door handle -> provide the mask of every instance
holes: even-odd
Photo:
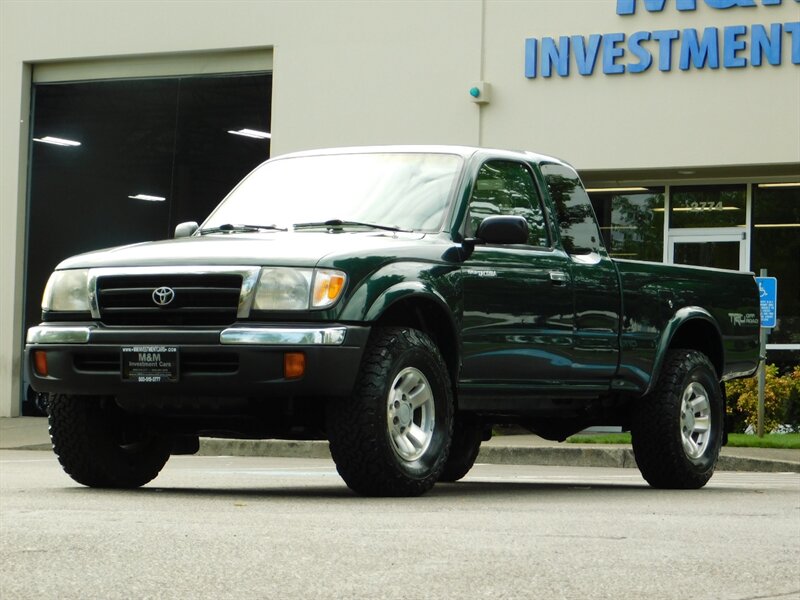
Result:
[[[549,275],[551,282],[557,285],[564,285],[569,281],[569,277],[567,273],[560,271],[550,271]]]

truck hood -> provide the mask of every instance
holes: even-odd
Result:
[[[264,265],[310,267],[320,264],[327,266],[340,258],[359,256],[407,256],[416,254],[421,258],[428,258],[429,254],[422,248],[441,245],[442,239],[416,233],[361,232],[277,232],[253,234],[218,234],[128,245],[86,253],[69,258],[59,264],[58,269],[114,267],[203,265],[222,265],[255,266]]]

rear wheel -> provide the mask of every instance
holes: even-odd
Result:
[[[138,417],[122,412],[112,398],[64,395],[51,395],[48,405],[50,434],[54,450],[64,470],[77,482],[90,487],[111,488],[135,488],[143,485],[155,478],[169,458],[171,444],[169,439],[152,433]]]
[[[358,382],[352,397],[332,400],[328,406],[328,431],[331,452],[339,473],[350,488],[364,496],[413,496],[422,494],[433,486],[439,477],[446,462],[451,440],[453,404],[450,380],[446,366],[438,349],[428,336],[418,330],[403,328],[376,328],[365,351]]]
[[[723,404],[721,388],[714,369],[709,360],[703,353],[692,350],[673,350],[668,353],[655,392],[640,400],[635,408],[631,430],[634,454],[642,475],[654,488],[695,489],[704,486],[713,474],[719,454],[723,435]]]

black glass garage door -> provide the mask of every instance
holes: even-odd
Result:
[[[59,261],[72,254],[110,246],[169,237],[177,223],[189,220],[202,221],[238,180],[269,156],[271,78],[270,74],[35,85],[30,170],[27,263],[27,324],[38,322],[40,297],[46,278]]]
[[[49,274],[61,260],[73,254],[106,247],[170,237],[176,224],[190,220],[201,222],[234,185],[253,168],[269,157],[272,76],[268,73],[257,74],[102,81],[34,85],[33,96],[26,266],[25,327],[39,323],[41,295]]]

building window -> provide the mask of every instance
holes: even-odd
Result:
[[[753,184],[753,218],[751,260],[751,269],[757,273],[763,268],[767,269],[769,275],[778,279],[777,326],[772,332],[769,339],[770,344],[800,344],[800,182],[792,186],[771,184]]]
[[[664,211],[664,187],[650,187],[628,192],[593,192],[590,197],[597,215],[605,245],[611,257],[658,262],[663,261]]]
[[[746,203],[746,185],[725,185],[721,186],[690,186],[672,187],[670,191],[670,208],[669,227],[673,229],[690,228],[745,227],[747,218]]]

